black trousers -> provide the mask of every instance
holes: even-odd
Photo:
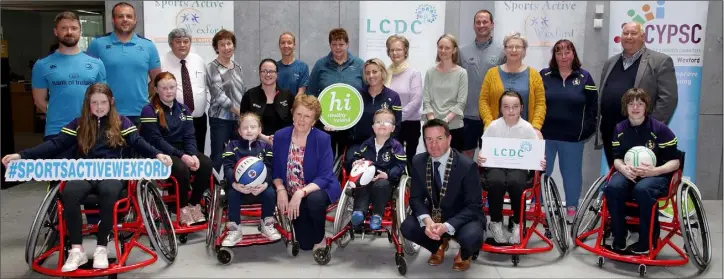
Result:
[[[371,200],[372,206],[372,214],[381,216],[384,214],[385,208],[391,196],[394,186],[388,179],[379,179],[379,180],[372,182],[368,185],[354,190],[354,210],[359,211],[366,212]]]
[[[208,119],[206,112],[201,117],[193,118],[193,120],[197,145],[197,149],[199,153],[203,154],[205,149],[205,142],[207,130],[207,117]]]
[[[473,221],[464,225],[451,236],[446,233],[443,237],[452,238],[460,245],[461,253],[461,257],[464,261],[480,250],[482,244],[484,240],[484,231],[482,221]],[[401,225],[401,233],[403,237],[419,245],[432,253],[436,253],[442,243],[442,240],[431,240],[425,233],[425,227],[422,227],[416,216],[408,216]]]
[[[396,132],[396,137],[399,142],[404,146],[407,158],[407,165],[408,171],[411,167],[412,160],[416,153],[417,147],[419,143],[419,139],[421,135],[421,122],[418,120],[412,120],[408,121],[403,121],[401,125],[401,129]]]
[[[173,162],[171,170],[171,175],[176,179],[179,184],[179,190],[180,194],[178,193],[180,205],[182,208],[188,205],[195,205],[199,204],[203,195],[204,191],[210,188],[210,178],[212,171],[212,163],[210,158],[199,152],[196,156],[198,157],[200,165],[199,169],[195,171],[191,171],[187,165],[178,157],[170,156]],[[191,174],[194,174],[194,181],[192,187],[192,193],[190,199],[188,193],[190,185],[190,178]]]
[[[82,225],[81,202],[91,193],[98,195],[99,211],[101,221],[98,228],[97,241],[97,245],[106,246],[113,228],[114,203],[120,198],[120,194],[125,186],[120,180],[104,180],[82,181],[68,181],[61,194],[61,200],[64,206],[63,215],[65,219],[69,238],[73,245],[82,245]]]
[[[294,237],[298,242],[301,250],[312,250],[314,245],[321,242],[325,236],[326,215],[327,208],[331,203],[326,191],[322,190],[318,190],[310,193],[301,200],[299,207],[299,216],[294,220],[292,222],[295,232]]]
[[[513,212],[512,221],[517,224],[520,223],[521,209],[521,198],[523,191],[531,185],[530,176],[529,171],[525,170],[514,169],[486,168],[482,175],[484,190],[488,193],[487,197],[491,222],[501,222],[503,219],[503,205],[505,193],[509,194],[511,206]]]
[[[462,152],[464,147],[465,136],[464,134],[464,130],[461,126],[461,128],[453,129],[449,130],[452,137],[451,144],[450,146],[454,149],[460,152]]]

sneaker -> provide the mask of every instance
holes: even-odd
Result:
[[[370,225],[370,229],[375,230],[379,230],[381,227],[382,218],[378,215],[374,215],[370,217],[370,222],[369,220]]]
[[[196,205],[191,207],[190,214],[191,214],[191,218],[193,221],[193,223],[201,223],[206,221],[205,217],[201,209],[201,205],[199,204]]]
[[[80,266],[87,263],[88,259],[86,254],[78,248],[74,248],[69,251],[68,258],[65,263],[62,267],[61,272],[69,272],[77,270]]]
[[[181,225],[189,226],[193,224],[193,218],[191,214],[192,209],[191,208],[190,206],[186,206],[186,207],[181,208],[180,217],[180,221]]]
[[[574,206],[570,206],[568,207],[567,208],[567,217],[572,219],[573,218],[575,217],[576,213],[576,207]]]
[[[514,224],[513,227],[509,241],[510,244],[519,244],[520,242],[520,225],[518,224]]]
[[[260,232],[270,240],[273,241],[280,240],[281,236],[277,229],[274,227],[275,221],[273,217],[266,217],[262,222]]]
[[[93,268],[98,269],[104,269],[108,268],[109,264],[108,259],[108,253],[107,248],[102,246],[97,246],[94,252],[93,261]]]
[[[502,227],[502,222],[490,222],[488,226],[488,230],[496,243],[507,243],[508,239],[507,240],[505,236]]]
[[[629,249],[631,253],[638,255],[644,255],[649,254],[649,250],[648,243],[637,242],[629,246],[628,251]],[[654,243],[654,249],[656,249],[656,245]]]
[[[364,218],[364,213],[361,212],[363,211],[355,211],[352,213],[351,222],[353,226],[357,226],[363,222]]]
[[[243,234],[241,226],[232,222],[228,222],[227,224],[228,232],[226,236],[223,240],[221,245],[225,247],[232,247],[236,246],[239,242],[241,242],[243,238]]]

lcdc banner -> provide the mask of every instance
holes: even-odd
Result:
[[[81,159],[77,160],[73,159],[43,159],[39,160],[18,160],[10,162],[6,168],[5,177],[5,181],[61,181],[84,180],[104,180],[108,179],[121,180],[139,180],[143,179],[152,180],[158,180],[170,178],[171,173],[171,167],[163,164],[160,160],[154,159]]]
[[[622,25],[629,22],[638,22],[645,26],[645,44],[647,48],[666,54],[672,57],[675,66],[678,88],[678,104],[669,126],[678,138],[678,149],[686,153],[684,176],[695,183],[696,160],[699,108],[702,78],[703,56],[708,8],[708,1],[610,1],[610,15],[609,56],[620,54],[622,50],[620,40]],[[602,161],[602,174],[608,171],[605,156]]]

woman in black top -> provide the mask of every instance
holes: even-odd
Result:
[[[266,58],[260,63],[259,72],[261,84],[248,90],[244,95],[241,101],[240,110],[242,114],[246,112],[252,112],[258,115],[262,120],[262,133],[260,137],[263,141],[271,142],[270,137],[278,130],[287,126],[291,125],[292,121],[291,109],[294,101],[294,97],[288,90],[277,87],[277,67],[276,62],[272,59]]]

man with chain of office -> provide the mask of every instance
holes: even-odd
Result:
[[[460,244],[460,250],[454,259],[453,270],[462,271],[469,269],[472,256],[479,251],[484,239],[485,216],[482,210],[482,194],[477,165],[470,159],[450,147],[452,137],[446,123],[438,119],[427,121],[423,128],[423,137],[427,152],[416,155],[412,162],[411,175],[412,179],[409,202],[413,214],[407,217],[401,226],[401,235],[433,253],[427,263],[434,266],[442,263],[451,238]]]

